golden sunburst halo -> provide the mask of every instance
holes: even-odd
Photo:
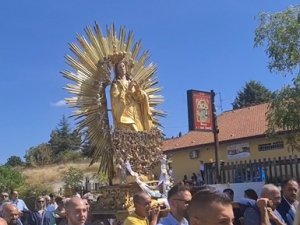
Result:
[[[74,70],[72,71],[66,70],[61,72],[65,77],[74,82],[64,87],[74,96],[65,99],[69,106],[75,108],[73,115],[77,122],[77,128],[82,131],[87,130],[93,152],[91,164],[97,161],[100,162],[99,170],[112,178],[114,173],[113,158],[115,154],[112,143],[112,130],[109,121],[109,112],[106,94],[106,88],[110,86],[112,82],[112,75],[113,66],[121,57],[131,63],[131,69],[132,79],[137,82],[142,90],[148,95],[150,108],[153,118],[154,125],[160,126],[158,118],[166,114],[156,107],[163,102],[163,97],[157,94],[162,90],[157,86],[158,80],[156,76],[157,66],[148,62],[149,58],[149,51],[141,51],[142,46],[141,41],[134,42],[134,36],[133,32],[126,32],[126,29],[122,26],[117,33],[114,24],[106,28],[106,34],[105,36],[97,23],[92,27],[88,27],[84,30],[86,35],[77,35],[77,43],[70,43],[70,49],[73,55],[66,55],[67,64]]]

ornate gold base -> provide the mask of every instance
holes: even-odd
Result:
[[[162,156],[161,145],[162,147],[163,136],[162,132],[158,128],[154,128],[149,131],[141,131],[139,132],[127,130],[115,130],[112,134],[112,147],[114,151],[117,165],[124,165],[125,161],[129,160],[131,166],[133,171],[139,174],[149,175],[152,171],[155,166],[159,165]]]
[[[103,187],[102,187],[95,193],[96,197],[97,195],[99,196],[97,202],[93,203],[90,210],[91,210],[92,214],[104,213],[104,214],[110,211],[114,211],[115,213],[118,211],[132,211],[133,209],[133,195],[141,190],[139,186],[135,183],[132,184],[124,185],[107,186]]]

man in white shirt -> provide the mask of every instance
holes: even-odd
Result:
[[[19,195],[17,191],[13,191],[11,195],[11,203],[15,205],[16,205],[20,212],[27,211],[28,209],[28,208],[25,202],[21,199],[19,199]]]

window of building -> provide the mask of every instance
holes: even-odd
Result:
[[[197,150],[193,150],[191,151],[190,152],[190,159],[195,159],[199,157],[199,151]]]
[[[258,151],[267,151],[271,150],[282,149],[284,148],[284,144],[283,141],[280,141],[276,142],[270,143],[258,145]]]

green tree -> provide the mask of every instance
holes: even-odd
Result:
[[[82,160],[83,156],[81,152],[77,151],[71,151],[67,150],[67,151],[62,152],[57,155],[56,158],[56,162],[65,162],[63,163],[70,162],[74,162]]]
[[[23,166],[24,164],[24,163],[19,156],[13,156],[9,157],[5,165],[8,166],[14,167],[19,166]]]
[[[56,129],[52,131],[51,135],[50,136],[49,144],[50,144],[54,154],[56,156],[60,153],[65,151],[69,151],[80,150],[81,140],[80,134],[76,131],[78,130],[71,131],[70,125],[69,124],[65,116],[63,116]]]
[[[240,108],[259,104],[269,102],[272,97],[272,92],[260,83],[252,80],[248,82],[247,81],[243,90],[238,91],[237,95],[232,105],[233,105],[233,109],[237,109]]]
[[[93,148],[89,139],[89,134],[87,130],[82,133],[82,138],[81,151],[83,156],[92,157],[92,154],[94,150],[94,148]]]
[[[276,132],[280,130],[285,130],[284,135],[291,151],[300,150],[300,105],[300,78],[298,75],[293,81],[293,85],[291,85],[284,87],[277,93],[276,98],[272,101],[270,105],[270,109],[267,115],[268,121],[268,133],[272,135],[276,134]]]
[[[270,60],[269,64],[268,66],[271,72],[277,72],[282,73],[285,75],[295,72],[299,75],[300,51],[299,47],[300,35],[300,26],[299,21],[300,5],[295,7],[290,7],[286,10],[281,12],[275,13],[261,13],[259,16],[260,23],[258,27],[255,32],[255,46],[262,46],[266,45],[266,52]]]
[[[26,153],[25,158],[27,164],[32,166],[45,165],[51,164],[53,161],[53,152],[50,145],[46,143],[43,143],[35,147],[31,147]]]
[[[65,187],[75,190],[78,187],[82,185],[82,180],[83,182],[84,175],[82,171],[76,168],[72,167],[70,167],[66,173],[63,178],[64,184],[65,182]]]
[[[259,17],[260,23],[255,33],[255,46],[266,46],[266,52],[270,60],[268,67],[271,72],[276,72],[285,75],[294,75],[293,84],[285,87],[277,93],[276,97],[272,100],[268,114],[269,129],[269,133],[273,134],[280,130],[284,130],[289,145],[292,151],[299,150],[300,119],[300,102],[299,98],[300,94],[300,75],[299,71],[300,59],[300,23],[300,6],[290,7],[288,9],[281,12],[273,13],[262,13]]]
[[[20,187],[25,184],[25,179],[22,174],[13,168],[11,167],[4,166],[0,166],[0,190],[9,192]]]

